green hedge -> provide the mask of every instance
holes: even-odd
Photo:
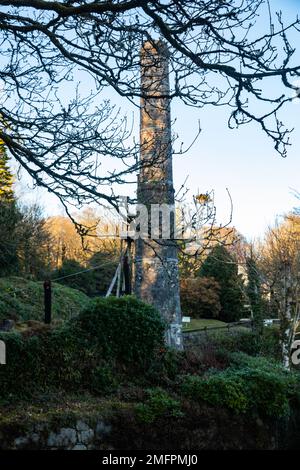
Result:
[[[207,332],[207,337],[206,341],[220,351],[231,352],[235,352],[237,351],[245,353],[252,356],[258,356],[258,355],[275,358],[279,361],[281,356],[279,333],[279,329],[276,325],[275,327],[265,327],[262,336],[261,336],[247,328],[243,327],[238,327],[229,331],[223,331],[225,330]]]
[[[224,406],[238,413],[256,413],[261,416],[273,417],[277,418],[285,416],[289,414],[291,400],[299,402],[299,392],[300,378],[299,374],[286,372],[279,365],[264,358],[258,358],[250,357],[244,354],[236,354],[232,359],[232,366],[224,371],[212,371],[202,377],[190,375],[184,376],[181,383],[181,392],[186,396],[195,400],[203,400],[214,406]]]
[[[121,298],[116,298],[112,297],[108,299],[102,298],[95,299],[91,304],[70,323],[72,326],[76,335],[84,337],[90,346],[102,350],[104,357],[112,357],[123,363],[141,366],[147,365],[153,356],[153,352],[163,346],[165,325],[159,313],[152,307],[130,296],[126,296]]]
[[[260,347],[260,341],[258,336],[250,330],[244,327],[241,327],[234,330],[229,331],[216,331],[208,333],[208,339],[210,343],[215,345],[215,347],[221,350],[222,349],[229,352],[240,351],[250,355],[255,355],[259,353]]]
[[[164,416],[175,417],[182,417],[181,405],[179,400],[175,399],[166,391],[158,387],[147,390],[147,398],[144,403],[139,403],[135,405],[136,416],[139,422],[145,423],[149,424]]]
[[[29,396],[35,391],[57,388],[68,390],[86,389],[98,393],[116,385],[116,370],[128,373],[139,373],[148,367],[156,353],[157,349],[163,347],[164,337],[164,325],[158,313],[151,307],[131,297],[120,298],[96,299],[77,317],[56,328],[46,328],[26,332],[26,334],[16,333],[0,333],[0,339],[5,340],[7,353],[7,364],[0,367],[0,396],[5,399],[12,395]]]

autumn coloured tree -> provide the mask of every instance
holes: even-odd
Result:
[[[274,227],[269,228],[260,251],[260,267],[264,276],[264,282],[269,295],[270,301],[280,320],[280,333],[282,357],[283,364],[286,369],[290,369],[291,351],[300,318],[300,304],[299,300],[300,286],[300,217],[295,214],[290,214],[285,216],[281,223],[276,223]]]
[[[220,297],[219,299],[220,291],[220,285],[214,278],[202,277],[191,278],[183,279],[180,284],[181,300],[181,306],[183,314],[190,316],[193,318],[202,318],[209,319],[213,318],[218,319],[221,310]]]
[[[80,225],[85,227],[86,233],[79,233],[76,227],[68,217],[64,216],[53,216],[48,218],[46,222],[46,227],[50,235],[50,239],[48,248],[52,270],[60,269],[63,263],[68,260],[74,260],[83,266],[87,267],[91,258],[99,252],[108,254],[113,261],[119,257],[120,249],[120,240],[115,236],[110,235],[115,232],[113,220],[111,220],[91,208],[76,213],[74,217]]]

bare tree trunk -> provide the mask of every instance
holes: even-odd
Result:
[[[286,262],[282,265],[281,290],[281,297],[279,310],[281,327],[281,338],[282,360],[284,368],[290,371],[290,356],[291,348],[295,335],[295,315],[296,317],[293,283],[291,268],[290,263]]]

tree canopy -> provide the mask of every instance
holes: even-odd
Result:
[[[67,200],[77,203],[93,201],[118,206],[118,194],[114,188],[115,184],[133,182],[132,174],[139,170],[138,146],[129,141],[130,129],[126,119],[107,99],[109,89],[136,104],[139,96],[150,97],[146,90],[141,91],[139,67],[141,46],[145,40],[152,41],[159,38],[166,42],[170,53],[170,99],[177,97],[189,106],[229,105],[229,126],[234,127],[255,121],[271,139],[277,151],[285,157],[289,140],[289,131],[281,122],[279,112],[284,104],[294,98],[297,87],[293,82],[300,74],[300,66],[295,59],[295,48],[289,43],[289,31],[299,31],[299,19],[285,26],[281,13],[273,15],[268,0],[179,0],[173,1],[107,0],[0,0],[1,60],[0,78],[2,82],[0,136],[18,162],[31,176],[38,186],[45,187],[60,198],[64,204]],[[282,93],[275,97],[269,83],[275,78],[282,84]],[[258,15],[266,15],[265,30],[261,35],[255,25]]]

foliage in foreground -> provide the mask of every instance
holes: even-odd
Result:
[[[152,306],[146,304],[132,296],[124,296],[120,298],[113,297],[107,298],[98,298],[91,302],[87,308],[74,318],[70,325],[74,330],[74,334],[85,338],[85,340],[90,346],[102,351],[104,357],[114,358],[121,363],[135,365],[137,366],[147,364],[153,356],[154,351],[164,346],[164,336],[165,324],[160,315]]]
[[[265,352],[267,357],[262,357],[261,343],[253,333],[241,330],[232,335],[212,337],[207,341],[208,348],[203,343],[196,352],[178,352],[164,349],[164,324],[156,310],[132,297],[95,299],[77,316],[57,327],[44,325],[21,332],[0,333],[0,338],[7,343],[7,365],[0,368],[1,389],[0,396],[2,403],[23,399],[32,400],[35,395],[58,391],[66,393],[88,392],[97,395],[119,392],[122,385],[140,387],[143,397],[134,406],[136,417],[141,423],[150,424],[162,416],[180,418],[186,407],[192,407],[195,402],[228,409],[238,414],[276,418],[288,416],[292,403],[299,406],[299,374],[285,372],[277,361],[269,359],[272,348]],[[270,330],[269,336],[276,339],[275,330]]]
[[[0,377],[1,385],[0,394],[4,398],[10,395],[31,396],[33,391],[39,391],[58,388],[69,391],[83,389],[89,390],[96,393],[104,391],[116,385],[115,377],[117,372],[132,374],[143,371],[148,366],[157,350],[163,346],[164,332],[164,324],[156,310],[131,297],[98,299],[90,302],[89,306],[76,317],[58,327],[53,328],[42,325],[39,329],[28,330],[23,334],[15,332],[0,334],[0,339],[5,340],[7,352],[7,365],[0,368]]]
[[[172,417],[180,417],[183,415],[180,404],[180,400],[174,398],[166,391],[162,389],[157,387],[158,388],[148,389],[147,392],[147,400],[143,403],[139,403],[135,406],[135,410],[136,416],[139,422],[149,424],[154,422],[158,418],[163,416]]]
[[[272,362],[264,358],[250,358],[246,355],[240,354],[235,356],[232,366],[222,371],[217,371],[213,370],[209,372],[202,377],[190,375],[182,377],[181,391],[185,396],[194,400],[200,400],[205,401],[214,406],[224,406],[232,410],[236,413],[254,413],[262,416],[278,418],[283,417],[288,415],[290,410],[290,402],[296,400],[299,402],[300,397],[299,392],[300,378],[298,374],[288,373]]]
[[[279,361],[281,356],[279,340],[279,328],[276,326],[268,327],[264,328],[262,335],[259,335],[247,328],[241,326],[231,330],[230,332],[222,330],[215,330],[206,333],[206,336],[202,343],[209,342],[211,346],[216,348],[220,351],[227,352],[235,352],[239,351],[247,354],[251,356],[260,356],[271,357]]]

